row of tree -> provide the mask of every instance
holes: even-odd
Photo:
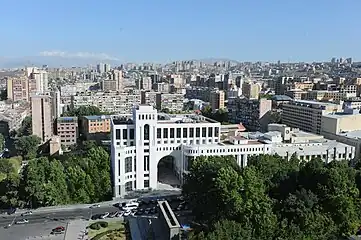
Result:
[[[30,207],[35,208],[45,206],[78,203],[89,203],[103,201],[111,199],[112,193],[110,171],[110,163],[109,154],[100,146],[92,147],[76,154],[69,153],[60,157],[62,158],[52,158],[42,157],[29,160],[27,166],[22,170],[21,174],[8,174],[6,178],[0,182],[0,204],[1,208],[16,207]],[[4,170],[0,169],[0,172]]]
[[[355,167],[350,167],[347,161],[336,161],[326,164],[318,159],[307,162],[301,162],[295,157],[288,161],[278,156],[261,155],[252,158],[246,168],[241,169],[233,157],[201,157],[194,160],[189,173],[185,177],[186,181],[183,187],[183,192],[190,202],[195,219],[203,228],[197,228],[191,239],[196,240],[214,240],[218,239],[237,240],[264,240],[268,239],[291,240],[303,240],[307,239],[318,240],[341,239],[355,234],[361,223],[360,204],[361,177],[359,165]]]
[[[205,106],[201,111],[203,116],[210,118],[219,122],[223,124],[228,124],[228,112],[224,109],[219,109],[215,111],[209,106]]]

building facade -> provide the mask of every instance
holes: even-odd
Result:
[[[68,146],[73,145],[77,143],[78,133],[78,118],[76,117],[60,117],[56,119],[57,127],[57,134],[60,138],[60,141],[62,145]]]
[[[132,115],[122,115],[112,117],[111,158],[111,164],[114,186],[114,197],[121,197],[133,190],[156,189],[158,185],[158,165],[164,158],[171,158],[173,171],[181,183],[183,182],[183,174],[188,171],[189,165],[194,158],[200,156],[220,156],[231,155],[235,156],[238,164],[243,167],[247,166],[248,156],[263,154],[278,154],[284,157],[290,157],[294,154],[302,156],[305,160],[320,156],[325,162],[341,159],[353,159],[355,148],[350,146],[333,141],[324,140],[317,142],[313,140],[295,142],[284,145],[278,140],[283,137],[281,133],[258,136],[247,133],[242,134],[236,131],[228,136],[225,141],[221,141],[221,123],[198,115],[170,115],[157,112],[152,106],[141,105],[134,108]]]
[[[47,95],[35,95],[31,97],[32,122],[32,129],[33,135],[40,137],[42,142],[45,142],[52,138],[53,132],[53,127],[52,108],[52,104],[51,97]]]
[[[312,101],[300,100],[296,100],[290,102],[283,105],[282,122],[287,125],[296,128],[298,128],[304,131],[319,134],[321,133],[321,128],[322,116],[324,115],[341,111],[342,105]]]

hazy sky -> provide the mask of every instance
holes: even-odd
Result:
[[[209,58],[228,58],[243,61],[272,61],[283,60],[300,61],[329,60],[332,56],[361,58],[361,0],[244,0],[115,0],[32,0],[0,0],[1,7],[0,24],[0,57],[12,57],[46,55],[70,56],[76,58],[115,58],[125,61],[135,61],[140,62],[151,61],[162,62],[174,60]]]

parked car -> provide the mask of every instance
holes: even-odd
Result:
[[[26,219],[24,219],[17,221],[16,224],[24,224],[30,222]]]
[[[21,214],[21,216],[23,216],[32,215],[32,211],[28,211],[26,212]]]
[[[101,219],[103,219],[107,218],[110,214],[111,213],[107,212],[100,216]]]
[[[65,227],[61,226],[60,226],[58,227],[57,227],[51,230],[53,231],[50,233],[54,235],[59,234],[63,234],[65,230]]]

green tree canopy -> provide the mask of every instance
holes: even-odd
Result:
[[[26,116],[22,122],[21,126],[18,130],[17,133],[19,137],[24,136],[28,136],[32,135],[32,118],[31,116],[27,116],[27,118]]]
[[[32,135],[28,136],[19,137],[16,141],[15,144],[15,148],[18,152],[23,158],[24,159],[31,159],[35,157],[36,157],[36,152],[40,143],[41,143],[41,139],[38,136]]]
[[[225,157],[199,157],[192,161],[190,171],[185,176],[183,191],[190,202],[190,206],[199,224],[207,224],[208,228],[198,230],[192,239],[247,239],[306,240],[310,239],[325,240],[346,238],[355,234],[361,222],[360,209],[360,197],[361,181],[360,164],[356,164],[356,168],[352,168],[347,161],[333,161],[328,164],[319,159],[303,162],[293,155],[289,161],[279,156],[259,155],[249,159],[247,168],[241,169],[235,167],[235,161]]]

